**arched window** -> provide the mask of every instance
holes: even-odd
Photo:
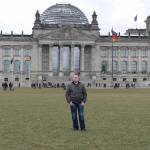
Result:
[[[24,61],[24,69],[25,77],[28,78],[29,78],[30,72],[30,61]]]
[[[137,71],[137,62],[136,61],[132,61],[131,64],[131,71],[134,75]]]
[[[113,61],[113,73],[117,73],[118,71],[118,62],[117,61]]]
[[[4,66],[4,73],[9,73],[10,71],[10,66],[11,64],[9,60],[4,60],[3,64]]]
[[[141,66],[141,71],[143,74],[147,73],[147,62],[146,61],[142,61]]]
[[[14,70],[15,74],[19,74],[20,72],[20,61],[18,60],[17,59],[14,63]]]
[[[127,61],[122,61],[121,64],[121,72],[123,73],[127,73],[128,71],[128,66]]]
[[[102,73],[106,73],[108,68],[108,64],[107,61],[102,61],[101,64],[101,71]]]
[[[58,75],[59,71],[59,47],[58,46],[54,46],[52,50],[52,67],[53,73],[54,75]]]
[[[70,47],[68,46],[64,46],[63,49],[63,67],[64,75],[69,75],[70,69]]]

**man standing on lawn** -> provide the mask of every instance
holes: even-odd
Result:
[[[74,74],[73,79],[73,81],[68,86],[66,92],[66,99],[69,104],[70,104],[70,108],[72,117],[73,127],[74,130],[79,130],[78,119],[79,117],[79,122],[81,131],[86,131],[84,117],[84,111],[85,103],[87,99],[87,94],[84,84],[80,82],[80,78],[79,74]]]

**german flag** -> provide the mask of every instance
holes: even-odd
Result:
[[[111,31],[112,33],[112,42],[118,42],[119,40],[119,38],[116,32],[112,29]]]

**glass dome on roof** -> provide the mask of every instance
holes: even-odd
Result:
[[[70,4],[60,3],[55,5],[54,5],[50,7],[43,12],[43,14],[41,14],[41,23],[46,24],[89,24],[88,21],[87,17],[84,14],[80,9]]]

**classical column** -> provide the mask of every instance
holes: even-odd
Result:
[[[111,72],[112,70],[112,48],[108,47],[108,71]],[[101,62],[100,64],[100,72],[101,70]],[[100,56],[101,56],[101,55],[100,54]]]
[[[38,71],[41,72],[42,72],[42,45],[39,45],[38,54]]]
[[[81,60],[80,58],[80,68],[81,72],[84,72],[84,45],[81,45],[80,56]]]
[[[95,70],[97,75],[99,75],[100,69],[101,68],[100,65],[101,67],[100,63],[101,65],[100,58],[100,46],[97,44],[96,43],[95,50]],[[108,54],[108,53],[107,52],[107,54]]]
[[[20,70],[20,86],[24,85],[23,84],[23,73],[24,69],[23,71],[24,66],[23,68],[24,62],[24,58],[23,53],[24,49],[22,47],[21,49],[21,54],[20,52],[21,57]],[[31,80],[31,79],[30,78],[30,80]]]
[[[131,55],[131,50],[129,48],[128,53],[128,73],[127,80],[130,81],[131,71],[131,60],[130,53]]]
[[[2,67],[3,69],[2,64],[3,64],[2,61],[3,54],[2,51],[3,50],[1,46],[0,48],[0,71],[2,71]]]
[[[50,71],[49,76],[53,76],[52,62],[52,53],[53,45],[49,45],[49,73]]]
[[[63,45],[60,45],[59,54],[59,68],[60,66],[59,75],[60,77],[63,76]]]
[[[120,56],[121,51],[119,46],[118,48],[118,71],[120,75],[121,71],[121,56],[120,58],[121,54]]]
[[[148,73],[148,80],[150,80],[150,59],[148,59],[147,69]],[[148,55],[148,58],[150,58],[150,50],[148,46],[148,53],[147,51]]]
[[[138,68],[137,68],[137,71],[138,71],[138,78],[140,78],[140,75],[142,70],[141,70],[142,68],[141,68],[141,64],[142,62],[141,62],[141,53],[140,53],[140,49],[138,49],[138,61],[137,61],[137,66]],[[139,79],[138,79],[139,80]]]
[[[96,74],[97,69],[98,71],[97,65],[98,67],[99,60],[96,59],[100,59],[96,56],[98,56],[98,49],[97,45],[93,45],[92,43],[91,48],[91,70],[89,71],[92,71],[92,74]]]
[[[10,75],[10,81],[13,82],[14,82],[14,64],[15,60],[14,60],[13,61],[11,64],[11,75],[10,73],[11,77]],[[12,60],[12,57],[14,59],[14,52],[14,48],[11,48],[11,56],[10,54]]]
[[[71,60],[70,59],[71,66],[71,74],[70,74],[71,76],[74,72],[74,45],[71,45],[71,58],[70,56]]]

